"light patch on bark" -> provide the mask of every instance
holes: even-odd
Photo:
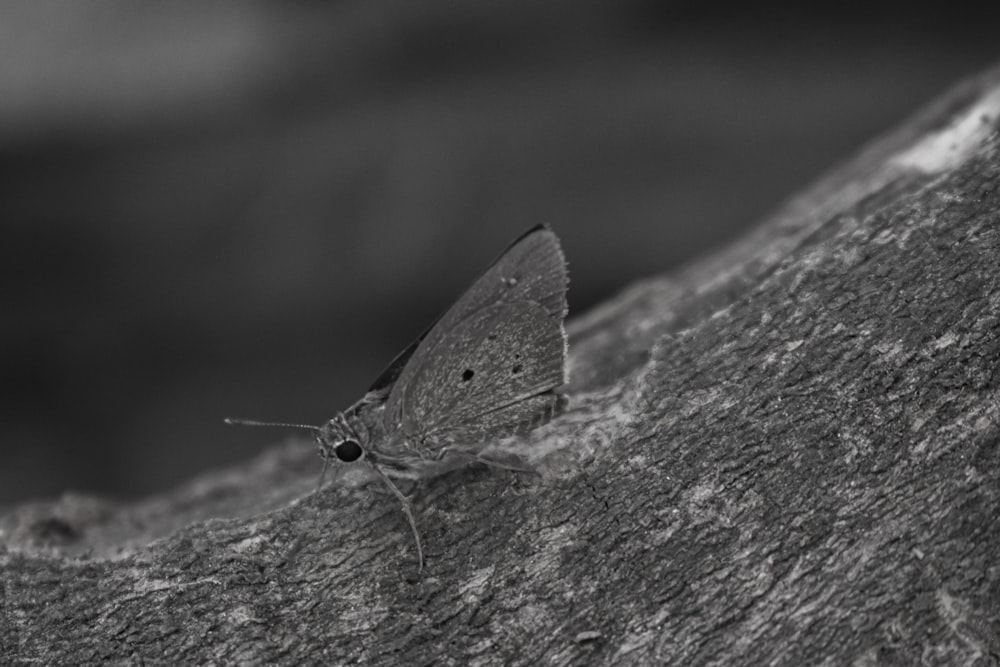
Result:
[[[893,162],[900,167],[919,170],[928,173],[935,173],[953,170],[978,152],[983,141],[993,130],[993,123],[1000,114],[1000,90],[994,89],[953,119],[945,129],[929,135],[907,150],[895,157]]]

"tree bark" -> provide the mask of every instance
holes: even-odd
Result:
[[[418,574],[410,531],[395,499],[360,468],[313,494],[320,463],[307,442],[292,442],[238,468],[206,475],[163,497],[126,505],[76,495],[15,508],[0,518],[0,662],[54,664],[118,663],[209,664],[574,664],[795,665],[996,664],[1000,656],[1000,79],[998,68],[962,85],[815,185],[738,243],[677,273],[644,282],[570,323],[570,407],[563,416],[508,446],[531,459],[543,475],[538,480],[477,466],[447,474],[411,490],[428,566]]]

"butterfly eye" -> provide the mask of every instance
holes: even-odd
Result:
[[[338,459],[345,462],[352,462],[358,460],[363,454],[363,450],[359,443],[353,440],[347,440],[340,443],[334,448],[334,452]]]

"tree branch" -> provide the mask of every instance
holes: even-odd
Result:
[[[509,443],[544,473],[540,482],[480,466],[450,473],[413,490],[414,510],[425,542],[426,570],[419,576],[411,536],[397,501],[363,472],[350,472],[318,494],[311,494],[320,465],[308,443],[287,444],[242,467],[207,475],[161,498],[123,506],[77,496],[15,508],[0,518],[0,663],[78,664],[94,662],[408,664],[964,664],[1000,658],[1000,184],[1000,69],[959,88],[808,190],[739,243],[676,274],[646,281],[571,323],[570,410],[523,441]]]

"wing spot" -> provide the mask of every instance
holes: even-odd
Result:
[[[462,374],[461,378],[463,382],[467,382],[472,379],[474,375],[474,371],[470,369],[466,369]]]

